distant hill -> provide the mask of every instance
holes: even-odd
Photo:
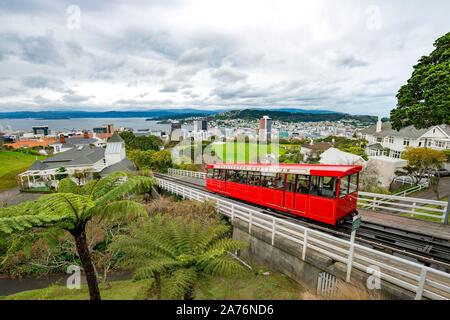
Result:
[[[308,110],[303,110],[299,113],[298,109],[294,112],[287,111],[273,110],[247,109],[242,110],[234,110],[220,113],[210,116],[210,118],[221,119],[255,119],[260,118],[265,115],[273,119],[288,122],[307,122],[328,121],[351,120],[356,120],[366,124],[376,123],[377,119],[377,116],[361,115],[353,115],[342,113],[329,111],[323,112],[308,112]]]
[[[155,109],[139,111],[104,111],[100,112],[80,111],[29,111],[7,112],[0,112],[0,119],[22,119],[26,118],[41,119],[50,119],[91,118],[147,118],[164,122],[170,119],[184,120],[189,118],[198,117],[209,119],[258,119],[265,115],[269,116],[273,119],[288,122],[308,122],[327,121],[350,120],[357,120],[365,124],[371,124],[376,123],[377,117],[366,115],[354,115],[326,110],[311,110],[291,108],[265,109],[242,109],[226,111],[222,110],[177,109]]]
[[[220,111],[191,109],[151,109],[153,110],[137,111],[105,111],[101,112],[79,111],[29,111],[7,112],[0,112],[0,119],[22,119],[27,118],[50,119],[88,118],[128,118],[141,117],[145,118],[174,117],[181,115],[184,117],[189,116],[189,117],[197,115],[202,116],[207,116],[218,112]]]

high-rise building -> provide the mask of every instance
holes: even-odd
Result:
[[[207,131],[207,121],[205,120],[195,120],[194,123],[194,132]]]
[[[46,136],[48,135],[50,131],[48,126],[33,126],[32,129],[34,134],[37,135],[42,135]]]
[[[262,116],[264,117],[260,118],[259,125],[259,140],[262,141],[267,141],[271,139],[272,125],[272,119],[269,118],[271,117],[266,116]]]

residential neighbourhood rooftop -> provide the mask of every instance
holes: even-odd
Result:
[[[418,129],[414,128],[413,126],[409,126],[398,131],[393,129],[390,122],[384,122],[381,126],[381,131],[377,133],[377,125],[370,126],[359,131],[363,134],[370,134],[376,136],[390,136],[397,137],[418,138],[420,137],[432,128]],[[450,126],[446,125],[438,125],[446,134],[450,136]]]
[[[61,167],[67,167],[87,165],[91,165],[99,161],[104,158],[105,154],[105,149],[100,147],[88,146],[82,146],[80,147],[71,149],[67,151],[59,153],[55,155],[44,160],[38,160],[33,164],[29,170],[38,170],[55,169]]]

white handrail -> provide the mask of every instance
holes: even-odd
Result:
[[[160,178],[156,178],[160,187],[183,197],[200,201],[210,200],[215,201],[217,210],[233,220],[239,219],[249,224],[248,229],[251,234],[253,227],[262,228],[271,234],[272,244],[274,244],[277,236],[292,241],[301,248],[303,261],[306,257],[306,252],[311,249],[333,259],[365,272],[376,267],[380,269],[381,278],[416,294],[416,299],[426,298],[433,299],[450,299],[450,274],[398,257],[354,243],[355,254],[350,253],[352,242],[288,221],[262,213],[249,207],[234,203],[219,196],[215,195]],[[341,248],[336,251],[336,247]]]

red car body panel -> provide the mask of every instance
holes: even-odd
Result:
[[[340,220],[356,211],[359,176],[362,167],[353,165],[285,164],[271,165],[263,164],[216,164],[207,166],[207,173],[206,184],[207,190],[252,203],[324,223],[334,225]],[[286,189],[286,178],[288,174],[316,177],[335,178],[334,195],[323,196],[307,193],[294,192]],[[279,174],[283,181],[284,187],[277,189],[233,181],[228,181],[226,172],[232,169],[231,173],[240,172],[247,172]],[[347,191],[340,195],[341,179],[348,179]],[[350,189],[350,175],[354,175],[354,179],[353,189]],[[309,183],[308,187],[312,186],[310,177]]]

